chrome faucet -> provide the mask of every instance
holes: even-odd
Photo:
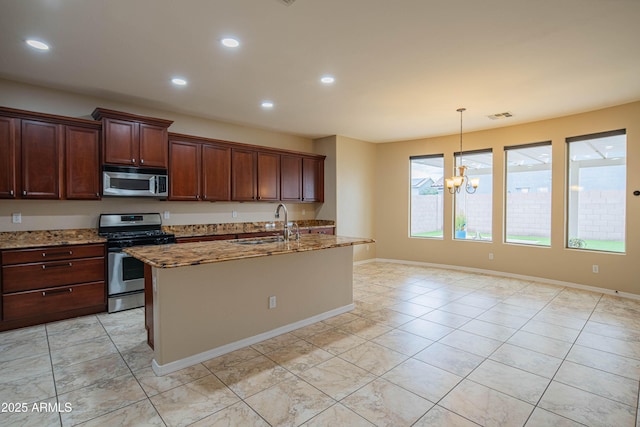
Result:
[[[284,241],[287,242],[289,241],[289,235],[288,216],[288,212],[286,206],[281,203],[277,206],[275,214],[275,218],[280,218],[280,208],[284,208],[284,216],[285,214],[284,220],[283,233]]]

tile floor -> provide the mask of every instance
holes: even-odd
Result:
[[[521,280],[391,263],[369,263],[354,267],[355,310],[162,377],[155,376],[150,367],[152,352],[146,345],[142,309],[79,318],[0,334],[0,425],[5,426],[165,426],[471,426],[636,426],[640,372],[640,301]]]

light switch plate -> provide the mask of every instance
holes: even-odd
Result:
[[[17,224],[22,222],[21,213],[12,213],[12,223]]]

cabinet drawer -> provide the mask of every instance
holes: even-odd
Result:
[[[54,260],[83,258],[104,256],[104,244],[96,244],[94,245],[60,246],[56,247],[49,247],[34,249],[9,250],[2,253],[2,261],[3,265],[41,262]]]
[[[2,266],[3,282],[3,293],[6,294],[12,292],[24,291],[78,283],[98,281],[104,281],[104,257],[98,258],[46,262],[27,264]]]
[[[4,315],[3,320],[12,320],[29,317],[49,314],[105,304],[105,298],[106,294],[104,281],[70,286],[51,288],[44,290],[21,292],[3,296],[3,311]]]

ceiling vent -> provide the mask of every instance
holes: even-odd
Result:
[[[487,117],[493,120],[508,118],[512,117],[514,115],[510,112],[504,112],[502,113],[498,113],[491,115],[490,115]]]
[[[286,4],[284,5],[289,6],[295,2],[295,0],[280,0],[280,2]]]

